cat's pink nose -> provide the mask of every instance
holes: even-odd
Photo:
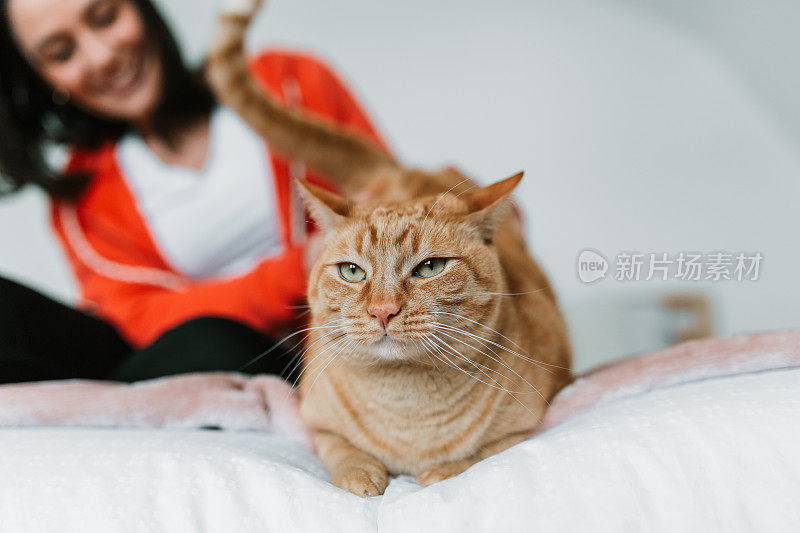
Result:
[[[390,301],[379,301],[371,304],[368,309],[368,313],[372,316],[378,319],[378,321],[382,328],[386,329],[390,320],[400,312],[400,307],[396,302]]]

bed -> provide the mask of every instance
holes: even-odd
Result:
[[[310,449],[275,428],[218,431],[185,427],[174,421],[154,427],[50,427],[26,423],[0,429],[0,531],[5,533],[51,531],[175,532],[340,531],[349,533],[383,531],[638,531],[799,531],[800,523],[800,331],[735,337],[722,349],[710,340],[640,358],[592,373],[561,393],[541,430],[526,441],[480,463],[456,477],[423,489],[407,476],[393,478],[384,496],[363,499],[328,484],[322,465]],[[3,425],[10,426],[9,407],[0,400],[0,413],[7,413]]]

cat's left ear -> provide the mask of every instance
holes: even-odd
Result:
[[[301,196],[311,216],[324,232],[327,233],[337,228],[346,218],[349,214],[350,210],[350,204],[347,199],[339,195],[305,181],[295,179],[301,194]]]
[[[524,172],[520,172],[508,178],[460,196],[467,204],[469,212],[467,218],[476,228],[484,240],[491,240],[492,236],[497,225],[508,212],[510,208],[509,196],[517,186],[523,177]]]

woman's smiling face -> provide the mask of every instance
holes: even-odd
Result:
[[[113,120],[135,123],[146,123],[157,107],[162,95],[163,68],[157,44],[149,41],[143,19],[132,0],[9,0],[7,10],[14,36],[23,54],[42,78],[54,88],[69,96],[72,103],[90,113]]]

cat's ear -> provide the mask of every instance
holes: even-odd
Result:
[[[349,214],[350,208],[350,204],[347,199],[339,195],[307,182],[295,179],[301,194],[301,196],[311,216],[320,227],[326,233],[335,229],[342,223]]]
[[[523,177],[523,172],[519,172],[513,176],[465,194],[460,197],[467,203],[469,212],[467,218],[477,229],[484,240],[491,240],[492,236],[497,225],[507,213],[510,207],[509,196],[517,186]]]

